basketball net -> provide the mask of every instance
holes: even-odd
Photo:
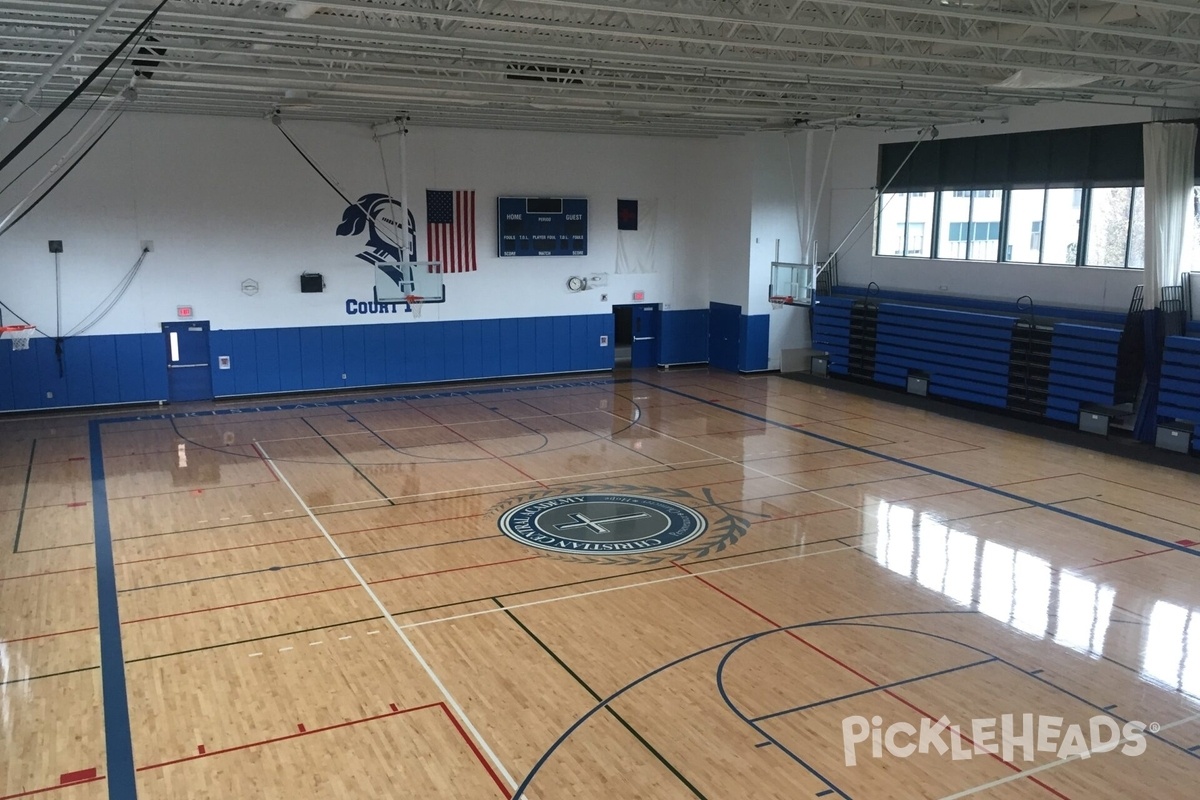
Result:
[[[25,326],[8,326],[0,327],[0,337],[11,340],[13,351],[23,351],[29,349],[30,338],[35,326]]]
[[[419,319],[421,315],[421,310],[423,306],[423,297],[410,294],[405,297],[408,309],[411,313],[413,319]]]

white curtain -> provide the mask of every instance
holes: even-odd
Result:
[[[1195,125],[1190,123],[1147,123],[1143,128],[1145,176],[1145,268],[1144,287],[1146,308],[1159,307],[1161,300],[1161,287],[1179,285],[1186,245],[1190,235],[1193,216],[1192,201],[1195,149],[1197,134]]]
[[[657,199],[638,199],[637,230],[618,230],[615,273],[652,273],[657,271],[655,261],[657,217]]]

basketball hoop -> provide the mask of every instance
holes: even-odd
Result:
[[[405,299],[408,309],[411,312],[414,319],[420,318],[421,314],[421,310],[425,299],[421,296],[413,294],[408,294]]]
[[[771,295],[773,296],[769,296],[769,301],[773,309],[780,309],[792,299],[789,297]]]
[[[12,349],[15,351],[28,350],[30,338],[35,327],[32,325],[9,325],[7,326],[0,326],[0,338],[10,339],[12,343]]]

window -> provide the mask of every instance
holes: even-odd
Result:
[[[930,257],[932,244],[926,234],[927,227],[932,228],[934,216],[934,196],[924,192],[912,193],[892,193],[881,196],[876,255],[919,257]]]
[[[1144,189],[1140,187],[1098,187],[1090,190],[1090,208],[1087,226],[1087,245],[1083,263],[1090,266],[1141,268],[1144,264]]]
[[[996,261],[1141,269],[1144,264],[1145,197],[1143,187],[1134,186],[1085,188],[1078,186],[1045,188],[948,190],[882,194],[878,219],[876,255],[986,261]],[[1192,212],[1196,223],[1189,246],[1200,258],[1200,184],[1193,191]]]
[[[995,190],[957,191],[941,192],[941,223],[937,253],[938,258],[977,260],[996,260],[998,254],[1001,211],[1001,202]]]
[[[1008,234],[1005,252],[1005,261],[1052,264],[1075,264],[1079,237],[1080,208],[1082,204],[1082,188],[1069,187],[1065,188],[1012,190],[1009,194],[1008,213]]]

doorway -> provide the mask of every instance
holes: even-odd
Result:
[[[190,321],[162,323],[167,353],[168,379],[168,396],[171,402],[180,402],[200,400],[209,400],[213,398],[211,369],[209,359],[209,335],[210,323],[206,321]]]
[[[660,347],[659,337],[660,323],[660,303],[639,303],[635,304],[613,306],[614,322],[614,367],[619,368],[631,368],[654,367],[658,366]]]

